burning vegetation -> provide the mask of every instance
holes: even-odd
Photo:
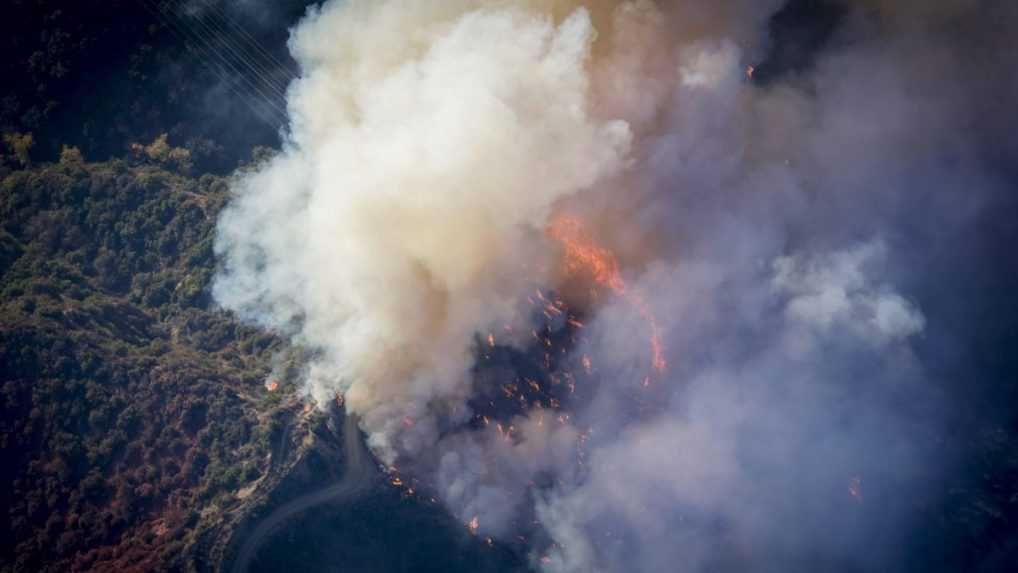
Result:
[[[650,362],[645,366],[646,374],[633,385],[633,401],[642,407],[646,401],[639,394],[646,391],[653,377],[661,375],[666,368],[660,330],[655,315],[641,295],[626,283],[616,255],[597,241],[580,218],[572,216],[561,216],[554,219],[547,230],[550,248],[559,250],[562,275],[571,283],[582,284],[589,298],[571,302],[567,295],[535,285],[525,299],[524,312],[529,314],[530,334],[521,345],[511,324],[503,325],[501,334],[493,331],[477,335],[474,350],[476,359],[472,374],[476,393],[466,406],[472,414],[466,424],[471,432],[492,433],[492,439],[508,446],[519,445],[524,439],[520,424],[531,423],[540,428],[564,428],[573,432],[574,470],[583,473],[587,457],[587,442],[596,429],[592,424],[575,419],[574,413],[591,400],[599,383],[599,374],[595,358],[579,350],[584,344],[584,323],[596,313],[598,306],[616,297],[632,309],[645,325]],[[401,490],[404,496],[428,503],[437,503],[437,487],[426,478],[432,472],[404,471],[394,464],[381,466],[390,485]],[[542,524],[528,503],[512,525],[521,550],[536,547],[551,548],[551,540],[542,543]],[[562,477],[554,475],[538,475],[525,484],[532,496],[562,483]],[[485,534],[481,516],[471,513],[462,520],[465,527],[474,536]],[[406,416],[400,424],[406,429],[412,429],[416,421]],[[491,537],[484,537],[492,545]]]
[[[631,305],[641,318],[646,322],[653,369],[658,372],[663,372],[667,365],[664,355],[660,331],[657,319],[645,300],[639,293],[629,289],[622,276],[616,256],[609,250],[598,243],[587,229],[582,220],[574,216],[562,215],[554,219],[548,230],[548,235],[560,244],[563,251],[565,272],[587,278],[593,283],[593,288],[605,288]]]

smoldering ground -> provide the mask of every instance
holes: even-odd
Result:
[[[984,398],[1004,372],[979,367],[969,343],[995,302],[978,296],[1007,285],[1015,256],[995,249],[987,237],[1013,237],[1012,172],[1015,81],[1005,68],[1018,11],[1005,3],[850,3],[837,5],[837,26],[811,56],[761,82],[748,69],[775,53],[768,24],[782,3],[728,2],[449,2],[327,2],[295,28],[290,45],[302,73],[288,91],[289,133],[281,154],[236,181],[236,197],[221,219],[217,249],[224,263],[214,290],[219,303],[316,351],[307,379],[308,394],[323,402],[340,393],[360,419],[377,456],[424,480],[470,530],[510,541],[525,527],[533,566],[551,571],[882,570],[929,566],[914,547],[939,487],[961,454],[950,429],[980,411]],[[618,260],[626,285],[656,316],[669,368],[649,381],[646,320],[631,301],[610,294],[586,310],[583,336],[567,350],[594,362],[596,389],[561,422],[544,424],[531,409],[514,416],[514,438],[470,421],[476,337],[497,329],[526,333],[534,325],[518,305],[535,283],[553,291],[563,286],[559,247],[544,233],[559,212],[579,216]],[[498,344],[526,349],[528,336],[506,334]]]

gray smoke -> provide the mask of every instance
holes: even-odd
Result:
[[[841,25],[811,67],[757,84],[745,72],[767,52],[767,22],[780,3],[691,1],[661,6],[651,2],[349,2],[325,3],[294,30],[291,48],[304,73],[290,89],[290,137],[279,156],[236,181],[234,200],[221,219],[217,247],[224,264],[214,289],[219,303],[316,351],[307,381],[308,393],[323,403],[341,392],[382,460],[425,473],[453,514],[482,534],[512,540],[523,516],[535,514],[546,540],[531,547],[534,566],[550,571],[886,570],[900,567],[917,503],[945,468],[936,455],[944,408],[935,377],[916,348],[945,330],[912,293],[935,280],[924,266],[941,250],[957,248],[1002,189],[989,163],[1014,156],[1014,142],[993,140],[1015,122],[1005,103],[1014,101],[1016,80],[992,69],[1016,42],[1000,22],[1018,23],[1017,8],[968,2],[902,4],[866,1],[847,4]],[[644,388],[648,352],[641,317],[621,298],[597,307],[574,354],[594,357],[600,383],[592,399],[560,423],[534,411],[514,419],[514,439],[491,427],[468,430],[474,338],[508,324],[528,332],[517,304],[534,282],[556,288],[555,251],[542,233],[555,212],[579,213],[619,251],[626,280],[657,316],[670,368]],[[526,336],[503,336],[498,343],[526,347]],[[533,481],[549,474],[552,486],[535,488]]]

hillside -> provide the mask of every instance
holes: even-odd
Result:
[[[188,176],[187,154],[158,141],[125,160],[87,164],[76,149],[65,149],[58,163],[13,170],[17,159],[8,155],[2,175],[0,250],[0,371],[4,372],[0,440],[4,507],[10,509],[0,517],[3,571],[203,569],[201,544],[214,537],[245,496],[256,490],[272,465],[271,447],[282,430],[272,413],[299,405],[281,398],[289,385],[271,394],[263,384],[277,340],[238,324],[223,312],[212,310],[207,287],[213,271],[212,236],[216,214],[228,195],[226,181],[216,176]]]

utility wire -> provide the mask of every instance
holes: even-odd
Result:
[[[194,24],[192,28],[196,34],[203,37],[206,43],[211,46],[217,45],[225,49],[225,56],[232,57],[232,61],[241,66],[245,67],[260,80],[262,87],[281,99],[285,101],[285,86],[275,83],[267,72],[263,70],[243,48],[236,43],[234,38],[228,33],[224,34],[217,30],[211,25],[199,14],[187,19]]]
[[[208,52],[219,59],[235,73],[243,77],[249,85],[268,100],[285,99],[284,93],[268,84],[263,77],[253,77],[241,68],[247,68],[253,71],[245,59],[232,44],[228,44],[217,46],[218,37],[199,20],[181,15],[186,11],[184,6],[185,0],[181,0],[169,12],[199,43],[206,47]],[[173,5],[172,0],[168,4]]]
[[[241,54],[244,58],[246,65],[276,91],[285,96],[288,79],[280,79],[278,69],[274,68],[274,64],[265,61],[253,46],[243,41],[210,12],[206,9],[200,17],[218,38],[222,42],[227,42],[231,44],[233,49]]]
[[[285,122],[287,115],[282,105],[267,94],[262,88],[227,59],[200,35],[188,28],[185,22],[178,18],[174,19],[164,3],[156,3],[156,0],[140,0],[141,4],[172,32],[188,48],[198,53],[205,52],[210,57],[202,59],[202,63],[221,79],[233,91],[253,109],[259,117],[275,128]],[[244,83],[251,92],[254,100],[239,90],[237,75],[240,83]],[[253,105],[254,101],[259,101],[263,108]],[[266,111],[272,119],[265,117]]]
[[[243,99],[251,105],[252,100],[237,88],[237,75],[240,83],[245,83],[251,91],[251,95],[268,109],[261,109],[251,106],[258,114],[269,110],[275,121],[280,122],[285,120],[285,113],[282,108],[262,91],[257,84],[240,71],[220,53],[200,37],[194,34],[183,21],[175,20],[170,16],[171,12],[166,7],[166,3],[156,4],[151,0],[141,0],[146,7],[183,42],[185,46],[197,53],[206,52],[209,57],[202,59],[202,63],[217,75]]]
[[[297,77],[298,71],[288,63],[279,60],[268,50],[263,47],[260,42],[247,31],[244,27],[239,24],[214,0],[200,0],[203,2],[219,15],[221,19],[240,33],[241,37],[245,38],[250,44],[271,62],[276,68],[285,70],[290,77]]]

